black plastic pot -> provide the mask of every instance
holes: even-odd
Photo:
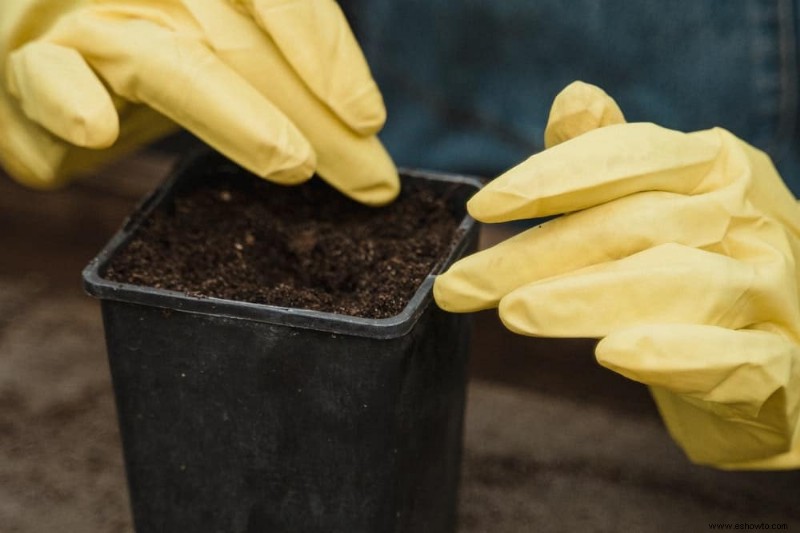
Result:
[[[460,464],[469,317],[441,312],[431,300],[432,272],[400,315],[386,319],[368,319],[304,310],[188,296],[181,293],[112,282],[101,277],[105,266],[152,210],[167,206],[175,190],[201,171],[232,171],[234,165],[208,153],[185,162],[164,185],[151,195],[83,272],[86,290],[101,300],[108,352],[116,398],[136,532],[448,532],[454,530]],[[438,268],[442,269],[476,246],[477,226],[464,212],[465,201],[480,185],[475,179],[410,171],[401,173],[404,180],[427,180],[434,186],[459,186],[451,205],[463,215],[457,243]]]

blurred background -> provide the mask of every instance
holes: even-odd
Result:
[[[594,341],[583,339],[533,339],[507,333],[492,310],[475,314],[460,507],[460,532],[595,531],[702,531],[717,523],[785,525],[787,530],[800,529],[800,472],[723,472],[690,464],[666,433],[647,389],[599,367],[593,358]],[[132,532],[121,451],[98,302],[82,293],[81,270],[117,229],[139,200],[166,177],[176,158],[193,140],[179,136],[122,160],[93,177],[56,193],[41,193],[22,188],[0,173],[0,532]],[[481,246],[486,247],[516,231],[512,226],[482,227]]]

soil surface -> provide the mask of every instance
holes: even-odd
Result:
[[[132,241],[113,259],[103,276],[111,280],[183,292],[192,295],[323,311],[369,318],[384,318],[400,313],[424,279],[449,252],[462,214],[455,214],[446,201],[458,185],[433,188],[427,180],[405,180],[399,199],[383,208],[366,207],[350,200],[317,178],[297,187],[278,186],[245,174],[204,180],[191,190],[178,194],[169,208],[156,210],[140,228]]]

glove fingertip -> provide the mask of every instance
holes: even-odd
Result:
[[[466,204],[467,211],[471,217],[481,222],[489,223],[506,221],[502,217],[498,216],[496,206],[499,204],[504,206],[507,202],[498,202],[497,196],[485,188],[469,198]]]
[[[344,191],[349,197],[365,205],[376,207],[384,206],[390,203],[396,199],[400,192],[401,187],[399,177],[396,173],[386,175],[370,184],[356,189],[351,189]]]
[[[534,311],[528,299],[512,292],[501,299],[498,306],[498,311],[500,319],[504,326],[512,332],[520,335],[531,336],[538,336],[542,331],[542,325],[538,321]]]
[[[554,98],[545,132],[545,147],[550,148],[594,129],[614,124],[625,123],[625,117],[616,102],[607,93],[597,86],[580,81],[575,81],[566,87]]]
[[[626,342],[621,342],[618,335],[612,333],[599,341],[595,349],[595,357],[597,362],[602,366],[618,373],[626,367],[621,363],[626,360],[632,352],[630,345]]]
[[[304,164],[287,168],[276,169],[269,172],[262,176],[264,179],[284,185],[295,185],[303,183],[309,180],[314,175],[314,165],[310,163],[304,163]]]
[[[256,174],[272,182],[284,185],[296,185],[306,182],[313,176],[317,166],[316,154],[307,142],[295,143],[293,150],[285,154],[281,161],[277,163],[274,156],[270,157],[265,157],[263,161],[256,163]]]
[[[458,311],[457,307],[453,305],[453,303],[448,285],[449,279],[446,273],[442,273],[434,278],[433,291],[433,297],[438,307],[445,311],[452,312],[456,312]]]
[[[11,54],[6,65],[6,83],[9,93],[18,99],[20,107],[27,118],[43,127],[56,136],[78,146],[96,149],[110,147],[119,136],[119,119],[110,95],[83,58],[76,50],[47,42],[36,41],[23,46]]]
[[[682,332],[686,335],[690,334],[687,328],[692,329],[691,325],[665,324],[639,324],[613,330],[600,340],[595,349],[596,360],[603,366],[618,372],[624,371],[631,372],[645,372],[653,367],[661,368],[660,362],[670,351],[672,344],[669,340],[676,336],[676,332]]]
[[[356,133],[362,136],[369,136],[378,133],[384,125],[386,120],[386,110],[382,95],[375,84],[371,83],[367,88],[355,97],[339,105],[336,110],[338,116]]]
[[[433,293],[434,299],[440,308],[449,312],[458,313],[475,312],[497,306],[498,299],[489,297],[477,288],[474,281],[476,276],[471,276],[468,269],[464,267],[465,261],[469,262],[471,258],[468,257],[452,265],[449,270],[437,276],[434,282]]]
[[[72,116],[70,121],[71,125],[64,135],[65,139],[78,146],[95,149],[106,148],[114,144],[118,137],[120,129],[118,116],[109,99],[108,106],[102,105],[92,109],[83,111],[79,110]]]

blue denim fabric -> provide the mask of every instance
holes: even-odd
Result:
[[[386,100],[389,119],[382,137],[397,164],[494,176],[542,148],[544,127],[552,98],[569,82],[579,79],[601,86],[618,101],[629,121],[650,121],[686,132],[720,125],[770,153],[794,193],[800,196],[800,141],[798,137],[798,0],[664,0],[660,1],[600,0],[354,0],[343,2]]]

